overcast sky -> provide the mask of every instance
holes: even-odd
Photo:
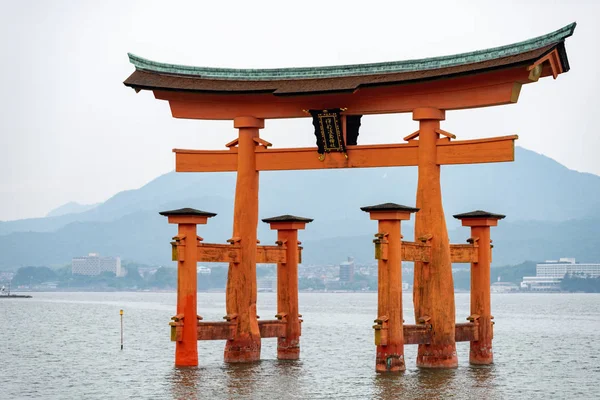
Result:
[[[0,109],[0,220],[45,216],[48,211],[69,201],[92,203],[104,201],[121,190],[138,188],[159,175],[174,169],[173,148],[220,149],[237,135],[230,121],[177,120],[171,117],[167,102],[155,100],[150,92],[137,93],[121,84],[135,68],[127,60],[127,51],[156,61],[204,66],[250,68],[308,66],[377,62],[453,54],[513,43],[553,31],[576,20],[578,27],[566,44],[572,70],[555,80],[547,78],[523,87],[518,105],[449,112],[441,127],[462,139],[519,134],[518,145],[548,156],[575,170],[600,174],[600,138],[595,117],[600,113],[600,42],[600,1],[421,1],[300,1],[129,1],[123,0],[83,1],[2,1],[0,16]],[[417,127],[408,114],[364,117],[360,144],[398,142]],[[278,146],[309,146],[315,143],[309,119],[267,121],[261,136]]]

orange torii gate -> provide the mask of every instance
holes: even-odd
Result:
[[[195,229],[214,214],[190,208],[163,212],[180,230],[174,240],[174,259],[179,262],[177,315],[172,319],[172,339],[176,341],[176,365],[198,365],[196,340],[226,339],[225,360],[232,363],[259,360],[262,337],[278,337],[278,359],[298,359],[301,316],[298,312],[297,266],[300,258],[297,230],[312,220],[288,215],[262,220],[278,231],[277,246],[260,246],[257,241],[259,172],[277,170],[418,166],[416,208],[389,203],[364,208],[380,226],[374,243],[379,264],[378,314],[374,328],[377,347],[376,371],[404,371],[403,344],[419,344],[417,366],[443,368],[457,367],[456,341],[471,341],[470,363],[487,364],[493,362],[489,270],[491,259],[490,228],[505,216],[479,211],[454,216],[473,229],[467,245],[450,245],[441,198],[440,165],[513,161],[516,135],[463,141],[440,128],[447,111],[516,103],[523,85],[551,75],[555,78],[570,69],[563,41],[574,32],[575,23],[557,31],[516,44],[464,54],[418,60],[329,67],[250,70],[194,67],[164,64],[129,55],[136,69],[124,84],[137,90],[151,90],[156,98],[168,101],[174,118],[232,120],[239,136],[221,151],[175,149],[177,172],[237,171],[233,232],[228,244],[203,244]],[[229,262],[225,322],[203,322],[196,312],[196,262]],[[357,145],[361,115],[411,112],[419,130],[405,137],[405,142],[380,145]],[[258,136],[265,119],[305,117],[312,114],[318,148],[276,148]],[[278,264],[278,319],[259,322],[256,312],[256,263]],[[471,313],[467,323],[456,323],[451,263],[471,262]],[[401,301],[401,261],[415,261],[414,293],[415,325],[403,325]],[[401,241],[400,221],[409,219],[412,212],[416,215],[415,242]]]

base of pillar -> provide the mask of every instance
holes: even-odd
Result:
[[[295,339],[290,339],[278,338],[277,357],[280,360],[298,360],[300,357],[300,351],[299,338]]]
[[[377,346],[376,361],[376,372],[402,372],[406,370],[402,345],[391,345],[383,346]]]
[[[493,353],[491,343],[487,344],[483,344],[480,342],[471,342],[470,350],[469,359],[470,364],[477,365],[486,365],[493,364]]]
[[[175,362],[175,366],[178,367],[191,367],[198,366],[198,360],[177,360],[176,358]]]
[[[239,363],[260,361],[261,345],[260,337],[251,337],[250,335],[240,336],[241,336],[231,340],[227,340],[224,352],[224,362]]]
[[[175,362],[175,366],[178,367],[183,367],[198,366],[198,356],[197,353],[194,357],[193,355],[188,355],[184,357],[177,357],[176,355]]]
[[[175,357],[175,367],[181,367],[198,366],[198,362],[197,341],[195,341],[189,346],[185,346],[183,342],[177,342],[176,346]]]
[[[419,345],[417,359],[416,363],[418,368],[437,368],[441,369],[448,368],[458,368],[458,360],[456,352],[456,345],[454,344],[440,345],[433,344],[427,345]]]

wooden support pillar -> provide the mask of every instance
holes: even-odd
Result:
[[[484,211],[479,210],[472,212],[454,215],[454,217],[461,220],[463,226],[471,226],[471,239],[477,240],[478,262],[471,263],[470,318],[478,318],[479,324],[478,340],[470,342],[470,351],[469,360],[471,364],[484,365],[493,363],[492,341],[493,337],[493,325],[491,311],[490,275],[491,261],[491,250],[490,227],[497,226],[498,220],[504,218],[504,215],[491,213]]]
[[[285,337],[278,337],[277,358],[281,360],[299,360],[300,348],[301,322],[298,303],[298,275],[299,251],[298,230],[305,228],[306,223],[311,223],[312,219],[286,215],[261,220],[270,224],[270,228],[277,231],[277,245],[286,247],[286,263],[277,263],[277,313],[276,318],[286,323]]]
[[[416,205],[420,210],[416,215],[415,226],[415,243],[421,238],[431,237],[431,262],[416,261],[414,268],[414,288],[413,297],[416,321],[429,316],[433,331],[431,344],[419,344],[416,366],[430,368],[453,368],[458,366],[455,341],[455,313],[454,290],[451,263],[450,246],[442,203],[440,176],[440,166],[437,162],[437,145],[439,137],[440,121],[445,119],[445,111],[433,108],[418,108],[413,111],[413,120],[419,121],[418,142],[418,181]]]
[[[161,215],[168,217],[168,222],[172,224],[178,224],[178,234],[175,238],[176,254],[178,263],[177,280],[177,315],[173,318],[183,331],[176,341],[175,366],[198,366],[197,337],[197,325],[200,318],[197,313],[197,247],[199,239],[197,235],[197,224],[207,224],[207,218],[215,216],[216,214],[188,208],[161,212]]]
[[[386,203],[374,206],[362,207],[362,211],[369,212],[371,220],[378,220],[378,233],[375,240],[375,256],[378,261],[378,316],[375,322],[376,366],[376,372],[400,372],[405,370],[404,349],[403,315],[402,308],[402,247],[401,220],[410,220],[410,214],[419,210],[393,203]]]
[[[227,319],[237,318],[237,330],[234,338],[226,342],[223,359],[227,362],[246,362],[259,360],[261,347],[260,334],[257,318],[256,304],[257,298],[256,263],[257,241],[258,207],[259,176],[256,166],[256,159],[255,150],[260,129],[264,127],[264,120],[251,117],[239,117],[234,119],[234,127],[239,129],[239,133],[237,153],[237,175],[234,210],[233,236],[232,240],[240,245],[240,262],[236,264],[230,262],[229,267],[226,294],[226,301]]]

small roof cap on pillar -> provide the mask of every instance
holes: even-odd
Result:
[[[506,217],[505,215],[492,213],[485,211],[481,210],[477,210],[475,211],[453,215],[453,217],[460,220],[467,219],[473,219],[477,218],[478,219],[482,218],[487,219],[503,219]]]
[[[383,203],[383,204],[361,207],[361,210],[366,212],[383,211],[400,211],[407,212],[411,213],[419,211],[419,208],[410,207],[394,203]]]
[[[214,213],[208,212],[191,208],[183,208],[179,209],[159,212],[160,215],[169,217],[170,216],[193,216],[208,217],[208,218],[216,216],[218,214]]]
[[[284,222],[297,222],[308,223],[313,222],[313,219],[309,218],[301,217],[290,215],[283,215],[279,216],[262,219],[263,223]]]
[[[314,219],[301,217],[290,215],[283,215],[270,218],[262,219],[263,222],[270,224],[270,229],[275,230],[296,230],[305,229],[306,224],[312,222]]]

